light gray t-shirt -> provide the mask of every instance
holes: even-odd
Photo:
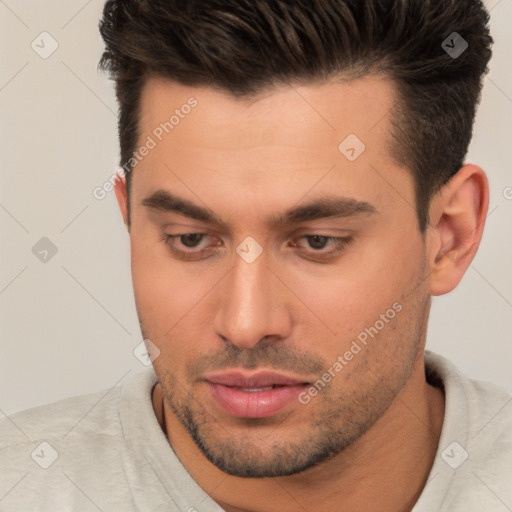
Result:
[[[56,512],[64,511],[83,512],[89,511],[200,512],[219,512],[223,510],[198,485],[180,462],[160,427],[152,407],[151,392],[157,378],[150,367],[123,385],[104,392],[75,397],[17,413],[0,421],[0,511],[11,512],[41,511]],[[446,412],[437,454],[427,483],[413,512],[512,512],[512,393],[496,386],[466,378],[445,358],[427,351],[425,355],[428,380],[444,387],[446,398]]]

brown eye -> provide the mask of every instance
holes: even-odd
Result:
[[[317,256],[326,256],[333,255],[340,252],[346,248],[352,240],[352,237],[335,237],[323,235],[309,234],[300,237],[298,240],[306,239],[308,247],[303,247],[308,252]],[[294,247],[302,247],[299,243],[294,242]],[[323,251],[326,247],[331,247],[331,250]]]
[[[207,239],[212,237],[204,233],[182,233],[173,235],[165,233],[162,233],[160,238],[169,248],[176,255],[186,258],[191,257],[191,258],[199,256],[209,248],[206,244],[203,244],[203,240]]]
[[[320,250],[324,248],[325,248],[326,244],[330,241],[330,237],[318,235],[308,235],[307,237],[309,246],[316,250]]]
[[[191,248],[195,248],[198,242],[200,242],[205,235],[204,235],[200,233],[187,233],[189,234],[177,235],[175,235],[180,237],[180,242],[186,247]]]

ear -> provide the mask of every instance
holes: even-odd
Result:
[[[114,183],[114,189],[120,211],[125,225],[128,231],[130,230],[129,224],[128,211],[128,196],[126,186],[126,181],[124,176],[122,177],[118,175]]]
[[[430,294],[435,296],[450,292],[457,286],[475,256],[482,237],[489,201],[489,190],[487,176],[479,166],[468,164],[463,166],[435,196],[432,201],[429,211],[430,217],[430,224],[428,236],[428,245],[430,269]]]

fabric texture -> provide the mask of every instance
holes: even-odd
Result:
[[[0,420],[0,511],[11,512],[109,511],[178,512],[219,512],[223,511],[194,480],[181,463],[161,429],[152,408],[151,391],[157,379],[152,367],[132,377],[126,384],[103,392],[79,396],[20,412]],[[482,512],[510,512],[512,508],[512,393],[495,385],[470,379],[462,375],[447,359],[426,350],[425,357],[428,381],[444,387],[446,399],[445,417],[437,453],[427,483],[412,512]]]

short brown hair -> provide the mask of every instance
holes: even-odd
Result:
[[[424,233],[428,222],[428,208],[432,197],[462,166],[471,139],[476,108],[480,100],[483,77],[487,72],[493,42],[488,29],[489,15],[480,0],[107,0],[99,29],[107,47],[98,66],[114,79],[119,107],[119,133],[122,167],[132,158],[140,135],[138,127],[141,88],[149,76],[161,76],[186,85],[216,87],[237,97],[252,96],[266,88],[295,81],[312,83],[342,75],[353,78],[375,72],[386,73],[396,86],[399,100],[390,115],[393,131],[389,150],[393,157],[413,173],[415,180],[416,206],[420,230]],[[469,46],[456,58],[441,46],[455,31]],[[131,175],[128,171],[126,179],[129,198]]]

